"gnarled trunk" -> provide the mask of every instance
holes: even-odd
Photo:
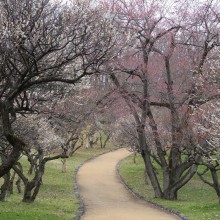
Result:
[[[39,164],[38,170],[37,170],[33,179],[31,180],[33,181],[28,181],[25,183],[25,187],[24,191],[23,200],[21,201],[26,202],[33,202],[35,200],[38,193],[41,185],[42,183],[42,178],[44,174],[46,161],[42,158],[42,159]],[[44,156],[42,155],[39,156],[42,157]]]
[[[39,179],[29,182],[26,183],[24,191],[23,200],[21,201],[26,202],[33,202],[35,200],[40,188],[42,181],[41,177],[40,179]]]
[[[156,175],[155,170],[151,162],[149,154],[144,152],[144,151],[140,154],[142,154],[142,157],[144,161],[145,167],[146,172],[149,178],[151,184],[154,190],[155,198],[163,198],[163,193],[160,186],[158,179]]]
[[[3,176],[4,181],[0,189],[1,190],[0,195],[0,201],[5,201],[5,200],[7,193],[8,187],[10,180],[10,174],[9,172]]]
[[[15,163],[18,161],[21,154],[22,150],[25,145],[23,141],[17,137],[15,135],[11,126],[10,113],[9,109],[10,107],[10,103],[4,103],[0,102],[0,109],[2,121],[3,131],[4,131],[4,135],[9,143],[12,147],[12,150],[5,160],[4,160],[0,166],[0,177],[1,177],[8,173]]]
[[[177,189],[168,188],[165,192],[164,190],[163,197],[164,199],[171,200],[177,200]]]
[[[24,184],[25,188],[24,189],[23,200],[21,201],[26,202],[32,202],[35,200],[38,193],[41,185],[42,183],[42,178],[44,173],[46,161],[43,159],[39,162],[38,170],[36,170],[34,178],[30,181],[25,176],[23,173],[23,171],[22,167],[18,162],[16,166],[13,166],[13,168],[22,180]],[[18,186],[18,190],[20,191],[20,185],[16,185]],[[20,183],[17,180],[16,184]]]

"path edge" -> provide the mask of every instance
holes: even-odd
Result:
[[[78,165],[74,171],[73,177],[75,181],[74,189],[74,193],[77,199],[79,204],[79,208],[77,209],[76,216],[72,219],[75,220],[80,220],[82,216],[85,212],[85,205],[83,201],[82,196],[80,195],[78,183],[78,178],[77,176],[78,172],[83,165],[92,160],[102,155],[115,151],[119,149],[121,149],[121,147],[119,147],[117,148],[108,150],[108,151],[98,154],[92,157],[85,160],[85,161]]]
[[[143,200],[148,203],[162,210],[181,218],[183,220],[190,220],[187,216],[182,213],[178,211],[176,211],[170,208],[168,208],[160,204],[149,200],[142,196],[131,188],[126,182],[122,176],[120,172],[120,170],[121,164],[131,155],[129,155],[118,162],[116,166],[116,171],[119,178],[121,182],[128,191],[136,197]]]

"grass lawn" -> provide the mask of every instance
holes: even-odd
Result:
[[[22,194],[17,194],[15,186],[14,188],[15,193],[7,198],[6,202],[0,202],[0,220],[68,220],[72,219],[76,216],[79,205],[74,193],[74,183],[73,174],[75,169],[84,161],[99,154],[109,151],[109,147],[102,149],[98,148],[88,149],[90,150],[83,149],[79,149],[72,157],[67,160],[67,172],[62,174],[61,169],[61,161],[57,160],[48,162],[46,166],[45,174],[43,177],[43,184],[38,195],[35,202],[28,204],[21,202],[22,198]],[[26,163],[26,159],[23,159],[22,163]]]
[[[220,220],[220,204],[218,204],[218,200],[217,196],[212,188],[202,182],[197,175],[186,185],[179,191],[179,201],[170,201],[159,199],[155,199],[154,196],[153,191],[151,186],[145,184],[144,175],[144,165],[141,157],[139,156],[136,157],[136,164],[134,164],[132,155],[122,162],[120,169],[120,173],[126,182],[129,186],[131,188],[137,193],[149,200],[153,201],[177,211],[179,211],[187,216],[192,220]]]

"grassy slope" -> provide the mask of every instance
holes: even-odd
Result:
[[[17,194],[16,192],[12,195],[8,197],[6,202],[0,202],[0,220],[64,220],[73,219],[76,214],[77,210],[79,206],[78,202],[74,194],[73,187],[73,173],[76,168],[80,164],[87,159],[104,152],[109,151],[109,148],[102,149],[98,148],[96,148],[89,150],[81,149],[77,151],[73,157],[68,159],[67,164],[67,173],[61,173],[61,161],[58,160],[49,162],[46,167],[46,172],[43,178],[43,184],[41,188],[38,196],[35,202],[30,204],[26,204],[21,202],[22,196]]]
[[[179,191],[179,201],[168,201],[154,198],[153,191],[150,186],[145,184],[144,177],[144,168],[142,160],[140,157],[137,157],[137,162],[135,165],[133,162],[133,158],[129,157],[123,162],[120,168],[120,172],[124,179],[127,183],[134,191],[143,196],[147,199],[161,204],[174,210],[177,210],[186,215],[192,220],[220,220],[220,205],[218,204],[218,200],[216,195],[213,189],[205,184],[201,182],[201,180],[196,176],[185,186]]]

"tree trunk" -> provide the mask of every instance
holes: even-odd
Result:
[[[32,175],[34,167],[34,166],[31,162],[30,165],[28,172],[28,175]]]
[[[21,180],[23,180],[24,184],[28,181],[27,179],[23,174],[23,168],[21,163],[19,162],[18,161],[14,167],[13,165],[13,168],[15,172],[16,174],[17,172],[18,177],[16,182],[17,190],[20,195],[21,192]]]
[[[23,141],[17,137],[15,135],[11,126],[10,115],[9,109],[10,107],[10,103],[4,103],[0,102],[0,110],[2,121],[2,125],[5,137],[12,147],[12,150],[9,156],[8,154],[7,157],[2,163],[0,166],[0,177],[1,177],[8,173],[15,163],[18,161],[21,154],[22,150],[25,145]]]
[[[26,183],[24,191],[23,199],[22,201],[27,203],[34,202],[34,200],[35,200],[40,188],[41,184],[41,177],[40,179],[34,180],[33,180],[30,182]]]
[[[149,178],[146,170],[145,168],[144,175],[144,180],[146,185],[149,185]]]
[[[136,164],[136,154],[137,156],[136,150],[133,154],[133,163]],[[146,172],[145,171],[145,173],[146,173]]]
[[[32,197],[32,201],[33,201],[36,199],[36,195],[37,196],[40,189],[40,187],[42,184],[42,179],[39,181],[38,181],[33,191]]]
[[[11,178],[10,179],[7,191],[8,191],[9,194],[13,194],[13,193],[14,189],[13,191],[14,185],[15,173],[16,175],[15,170]]]
[[[39,151],[40,156],[39,159],[40,160],[38,169],[35,174],[35,177],[29,182],[28,180],[25,184],[25,188],[22,202],[33,202],[35,200],[38,193],[41,185],[42,185],[42,178],[44,174],[45,169],[45,165],[47,161],[51,159],[51,160],[54,158],[44,158],[43,160],[43,155],[41,151]],[[59,155],[56,159],[60,158]]]
[[[75,151],[76,145],[79,141],[79,136],[77,136],[71,141],[70,145],[69,156],[73,156],[73,155]],[[80,146],[83,145],[83,140],[81,140]]]
[[[163,198],[163,194],[157,177],[153,166],[151,162],[151,160],[149,154],[144,152],[145,151],[141,152],[142,157],[144,161],[146,172],[148,176],[152,186],[154,190],[155,198]]]
[[[167,185],[167,188],[164,189],[164,198],[170,200],[177,200],[178,198],[178,192],[184,185],[188,183],[195,174],[198,166],[194,164],[188,164],[186,163],[184,167],[183,164],[182,164],[180,165],[175,169],[170,170],[169,175],[169,181]],[[183,168],[181,170],[181,166],[182,165]],[[188,166],[188,170],[187,168]]]
[[[17,190],[19,194],[22,192],[21,187],[21,179],[18,175],[18,178],[16,182]]]
[[[177,200],[177,190],[175,189],[168,189],[165,191],[164,192],[163,198],[169,200]]]
[[[25,186],[24,191],[23,200],[21,201],[26,202],[32,202],[31,198],[32,196],[31,197],[32,193],[32,189],[34,188],[34,185],[28,182]]]
[[[103,143],[102,136],[103,135],[99,134],[100,136],[99,135],[100,144],[101,148],[105,148],[107,143],[108,143],[109,139],[110,139],[110,135],[107,135],[107,136],[104,142]]]
[[[33,202],[35,199],[39,191],[40,186],[42,183],[42,177],[44,173],[45,167],[46,162],[51,159],[52,161],[53,157],[48,157],[50,158],[43,159],[43,154],[40,154],[39,160],[40,160],[38,167],[39,168],[35,171],[35,175],[34,177],[30,182],[25,176],[23,173],[22,166],[19,166],[20,164],[14,165],[13,168],[20,178],[16,183],[19,191],[21,191],[20,188],[20,180],[21,178],[23,182],[25,187],[24,189],[23,200],[21,201],[26,202]]]
[[[109,134],[103,144],[103,148],[105,148],[107,143],[108,143],[109,140],[111,136]]]
[[[62,172],[65,173],[67,172],[67,165],[66,160],[67,162],[66,158],[64,158],[61,160],[62,164]]]
[[[92,148],[92,142],[93,144],[92,139],[92,138],[89,134],[87,137],[87,139],[86,148],[89,149],[87,148]]]
[[[6,195],[7,195],[7,191],[10,179],[10,173],[8,173],[3,176],[4,181],[0,189],[1,190],[0,195],[0,201],[5,201]]]
[[[219,200],[219,204],[220,202],[220,188],[217,172],[215,168],[214,169],[210,169],[213,182],[213,187],[215,190]]]
[[[99,135],[100,147],[103,148],[102,136],[101,133]]]

